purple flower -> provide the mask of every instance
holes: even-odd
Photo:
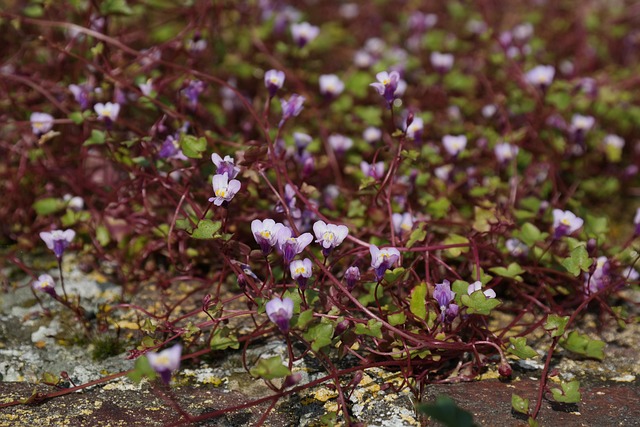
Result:
[[[563,211],[559,209],[553,209],[553,218],[554,238],[557,239],[570,234],[582,227],[584,220],[578,217],[570,211]]]
[[[364,130],[363,135],[363,137],[365,141],[371,144],[376,142],[380,140],[382,136],[382,133],[380,129],[375,127],[368,127]]]
[[[390,247],[380,249],[376,246],[372,244],[370,247],[370,252],[372,260],[371,265],[375,271],[377,280],[380,281],[384,277],[384,273],[398,261],[400,257],[400,252],[396,248]]]
[[[320,75],[319,79],[319,83],[320,93],[325,96],[329,98],[334,98],[341,94],[345,87],[344,83],[340,79],[339,77],[333,74],[327,75]]]
[[[442,142],[445,149],[451,156],[456,156],[465,149],[467,144],[467,140],[466,136],[462,135],[456,136],[446,135],[442,137]]]
[[[287,227],[281,227],[277,234],[278,249],[282,252],[285,265],[289,265],[295,256],[302,252],[313,240],[311,233],[304,233],[297,237],[292,237],[292,231]]]
[[[278,241],[277,238],[279,230],[285,226],[281,223],[277,223],[272,219],[266,219],[263,221],[257,219],[252,221],[251,228],[253,234],[256,241],[260,246],[265,256],[269,254]]]
[[[467,292],[469,296],[473,293],[482,289],[482,282],[478,281],[476,281],[468,286]],[[495,298],[496,294],[494,290],[492,289],[488,289],[482,292],[484,294],[486,298]]]
[[[340,245],[348,235],[349,229],[344,225],[328,224],[321,220],[318,221],[313,224],[313,230],[316,237],[316,243],[320,243],[323,248],[323,256],[328,256],[332,249]]]
[[[44,134],[51,130],[53,126],[53,122],[54,118],[50,114],[38,112],[35,112],[30,115],[30,121],[32,128],[33,133],[37,135]]]
[[[447,72],[452,68],[454,61],[454,56],[451,54],[442,53],[438,52],[432,52],[430,56],[430,61],[432,65],[438,72],[443,74]]]
[[[303,290],[306,288],[307,280],[311,277],[312,273],[312,263],[310,259],[306,258],[302,260],[295,260],[291,262],[290,267],[290,271],[292,279],[297,281],[299,288]]]
[[[591,116],[586,116],[578,114],[574,114],[571,121],[570,130],[572,133],[583,132],[585,133],[593,127],[595,123],[595,119]]]
[[[234,158],[228,155],[225,156],[224,159],[216,153],[211,154],[211,159],[217,170],[217,174],[222,174],[227,173],[229,178],[234,179],[238,174],[240,170],[235,164]]]
[[[165,384],[169,384],[171,378],[171,374],[179,368],[182,348],[181,344],[177,344],[172,347],[159,352],[151,352],[146,355],[150,365],[160,376],[162,380]]]
[[[519,240],[514,238],[509,238],[505,243],[505,245],[510,254],[515,257],[524,257],[528,254],[529,250],[528,246]]]
[[[375,179],[375,180],[379,180],[383,178],[384,174],[384,167],[385,165],[383,161],[371,164],[367,163],[366,161],[362,161],[360,165],[362,173],[366,176],[371,177]]]
[[[295,43],[301,48],[316,38],[319,34],[319,28],[311,25],[307,22],[303,22],[298,24],[292,24],[290,28],[291,32],[293,38]]]
[[[73,230],[69,229],[64,231],[60,230],[54,230],[50,232],[41,232],[40,236],[50,250],[53,250],[59,261],[62,257],[64,252],[74,238],[76,233]]]
[[[293,315],[294,303],[290,298],[281,299],[276,297],[265,304],[266,313],[269,318],[283,333],[287,333],[289,329],[289,322]]]
[[[91,92],[93,88],[89,83],[84,83],[79,85],[71,84],[68,87],[74,97],[75,101],[79,103],[81,110],[86,110],[89,105]]]
[[[494,148],[494,152],[497,159],[499,163],[503,164],[513,159],[517,155],[519,151],[519,147],[505,142],[506,143],[498,143]]]
[[[555,67],[548,65],[539,65],[528,71],[525,75],[525,81],[531,85],[539,88],[545,90],[552,83],[555,73]]]
[[[198,100],[199,95],[203,93],[206,87],[205,83],[199,80],[191,80],[188,84],[186,88],[185,88],[180,92],[188,99],[189,106],[192,110],[197,108]]]
[[[273,69],[266,72],[264,77],[265,85],[268,90],[271,99],[276,93],[283,85],[285,80],[285,72]]]
[[[450,322],[458,313],[458,306],[451,303],[455,298],[456,293],[451,290],[450,283],[447,279],[442,282],[444,283],[436,284],[433,296],[435,300],[436,300],[441,311],[441,320]]]
[[[299,115],[303,108],[305,97],[296,94],[292,94],[287,102],[283,99],[280,100],[282,108],[282,118],[279,124],[279,127],[282,127],[286,121],[291,118]]]
[[[355,287],[360,278],[361,277],[359,268],[356,266],[350,266],[346,271],[344,275],[344,278],[347,284],[347,290],[352,291]]]
[[[413,227],[414,221],[413,216],[408,212],[403,213],[405,214],[395,213],[392,216],[392,221],[395,233],[402,235],[403,233],[407,233],[411,231]]]
[[[348,150],[353,146],[353,140],[350,138],[341,134],[332,134],[328,136],[328,141],[330,145],[335,152],[340,155],[344,153]]]
[[[635,235],[640,236],[640,207],[639,207],[636,212],[636,214],[634,218],[635,230]]]
[[[162,145],[158,153],[159,158],[168,159],[174,158],[180,160],[187,160],[187,157],[183,153],[180,147],[179,142],[175,135],[168,135]]]
[[[584,290],[587,295],[597,292],[605,288],[610,282],[610,263],[607,257],[601,255],[595,262],[595,267],[592,273],[588,272],[584,273]]]
[[[37,280],[32,283],[32,288],[36,291],[42,291],[47,293],[54,297],[56,296],[55,287],[55,282],[51,275],[43,274],[39,276]]]
[[[406,129],[406,134],[407,138],[416,140],[420,142],[424,128],[424,120],[416,116],[411,123]]]
[[[384,97],[388,105],[388,108],[390,108],[396,96],[396,91],[398,88],[398,84],[400,79],[400,75],[397,71],[393,71],[389,74],[387,71],[383,71],[376,74],[376,79],[379,81],[377,82],[369,84],[376,89],[380,95]]]
[[[96,103],[94,106],[94,110],[98,116],[98,119],[105,121],[108,125],[116,121],[118,117],[120,109],[120,104],[108,102],[104,104],[102,103]]]
[[[228,173],[218,174],[213,176],[212,181],[214,197],[209,198],[209,202],[213,202],[215,206],[220,206],[224,203],[229,203],[241,187],[241,183],[237,180],[233,179],[229,182],[228,177]]]

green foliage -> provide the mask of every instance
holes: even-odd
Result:
[[[520,275],[526,271],[517,263],[513,262],[508,265],[507,268],[501,267],[493,267],[488,270],[500,276],[510,278],[522,283],[523,279]]]
[[[196,239],[211,239],[215,237],[215,233],[222,227],[222,223],[219,221],[213,221],[206,219],[202,219],[197,225],[195,229],[193,229],[191,236]]]
[[[553,397],[556,402],[565,403],[576,403],[580,402],[581,398],[581,393],[579,392],[580,382],[576,380],[568,382],[561,382],[561,388],[552,388],[551,390]]]
[[[411,293],[410,298],[410,312],[420,319],[425,320],[427,312],[426,306],[427,284],[423,282],[414,287]]]
[[[406,247],[410,248],[414,246],[417,242],[423,242],[427,235],[427,231],[425,229],[425,223],[420,223],[416,229],[412,231],[406,245]]]
[[[274,356],[269,358],[260,358],[256,366],[250,369],[250,374],[255,377],[270,380],[278,378],[284,378],[292,374],[288,367],[284,365],[280,356]]]
[[[513,354],[521,359],[529,359],[538,356],[537,352],[531,347],[527,345],[527,341],[526,337],[519,337],[515,338],[513,337],[509,337],[510,344],[507,350],[508,353]]]
[[[406,270],[402,267],[398,267],[392,270],[387,270],[384,275],[384,278],[387,283],[391,284],[397,281],[405,276]]]
[[[406,321],[406,315],[402,312],[398,313],[396,313],[388,316],[388,322],[393,326],[404,324]]]
[[[134,12],[129,6],[125,0],[103,0],[100,5],[100,11],[102,15],[130,15]]]
[[[569,320],[569,316],[561,316],[553,314],[549,314],[547,318],[544,328],[546,330],[550,333],[552,337],[560,337],[564,334],[566,326]]]
[[[331,342],[333,337],[335,328],[333,324],[321,322],[321,323],[315,325],[308,328],[307,332],[304,333],[303,336],[307,341],[311,342],[311,347],[314,351],[318,351],[324,347],[328,346]]]
[[[452,234],[443,241],[443,245],[467,244],[470,242],[466,237],[456,234]],[[470,249],[467,247],[460,246],[462,247],[448,248],[446,251],[453,257],[457,257],[464,253],[465,253]]]
[[[136,359],[133,370],[127,374],[128,378],[135,383],[139,383],[143,378],[147,378],[151,381],[157,377],[157,373],[155,371],[151,366],[146,356],[141,356]]]
[[[211,350],[224,350],[229,348],[238,350],[240,345],[236,336],[227,326],[216,329],[211,340],[210,345]]]
[[[582,271],[587,272],[592,263],[592,259],[590,258],[584,244],[576,247],[571,251],[570,256],[564,259],[561,263],[570,274],[576,276],[580,275]]]
[[[199,159],[203,157],[203,153],[207,148],[207,142],[206,138],[202,137],[199,138],[192,135],[185,134],[181,134],[179,142],[180,147],[184,155],[190,158]]]
[[[517,412],[525,414],[528,414],[529,410],[529,399],[522,398],[518,395],[514,393],[513,392],[511,401],[512,405],[512,409]]]
[[[548,237],[548,233],[542,232],[534,225],[527,222],[520,229],[519,233],[515,233],[515,236],[528,246],[532,246],[537,243],[542,242]]]
[[[604,360],[604,352],[605,342],[598,340],[592,339],[587,336],[576,331],[571,331],[566,339],[560,341],[560,345],[564,348],[570,351],[583,356],[600,360]]]
[[[313,309],[309,309],[300,313],[300,314],[295,321],[294,325],[297,329],[304,330],[309,323],[313,318]]]
[[[60,211],[65,208],[65,203],[61,200],[57,198],[45,198],[37,201],[33,204],[33,208],[37,214],[43,216],[52,214]]]
[[[467,312],[470,314],[474,314],[489,315],[494,308],[501,304],[501,301],[495,298],[487,298],[484,294],[482,290],[478,290],[469,295],[465,293],[461,295],[461,301],[463,305],[467,307]]]
[[[85,146],[97,145],[101,145],[105,143],[106,141],[106,136],[104,132],[96,129],[92,129],[90,137],[82,144]]]
[[[370,319],[366,325],[358,322],[355,326],[355,333],[358,335],[365,335],[370,336],[381,339],[382,337],[382,323],[379,321],[374,319]]]
[[[434,403],[417,405],[417,411],[425,414],[438,421],[447,427],[473,427],[477,425],[473,421],[473,417],[471,413],[461,408],[449,397],[445,395],[438,395]]]

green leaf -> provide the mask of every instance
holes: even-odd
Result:
[[[366,326],[361,323],[357,323],[355,329],[355,333],[358,335],[365,335],[375,337],[381,339],[382,337],[382,331],[381,333],[382,323],[379,321],[374,319],[370,319]]]
[[[425,225],[422,221],[419,225],[415,230],[413,230],[407,242],[406,247],[411,248],[415,243],[424,241],[426,237],[427,233],[425,229],[424,230]]]
[[[589,256],[587,251],[584,245],[581,245],[574,248],[571,252],[570,256],[564,259],[561,263],[571,275],[577,276],[581,274],[581,271],[587,272],[593,261]]]
[[[386,282],[390,284],[393,283],[399,279],[404,275],[406,270],[402,267],[398,267],[392,270],[387,270],[384,275],[384,278]]]
[[[506,267],[508,268],[500,267],[493,267],[488,270],[500,276],[515,279],[516,281],[523,282],[523,278],[519,275],[525,272],[518,263],[513,262]]]
[[[581,398],[581,394],[579,391],[580,383],[577,379],[566,383],[564,382],[561,383],[561,389],[556,388],[552,388],[551,391],[553,395],[554,400],[561,403],[576,403],[580,402]]]
[[[291,371],[284,365],[280,356],[274,356],[269,358],[261,358],[256,366],[250,369],[250,374],[255,377],[270,380],[277,378],[284,378],[291,374]]]
[[[104,144],[106,140],[106,137],[104,132],[96,129],[92,129],[90,137],[86,140],[84,141],[83,146],[100,145]]]
[[[461,295],[461,301],[464,306],[468,307],[468,313],[471,314],[477,313],[483,315],[489,315],[494,308],[501,304],[501,302],[495,298],[487,298],[484,294],[482,290],[478,290],[469,295],[465,293]]]
[[[411,292],[410,299],[410,309],[411,313],[422,320],[426,319],[427,312],[426,305],[427,286],[424,282],[415,286]]]
[[[137,358],[135,362],[134,369],[126,375],[127,377],[135,383],[139,383],[143,378],[148,378],[149,380],[153,380],[157,377],[157,373],[155,371],[151,366],[146,356],[142,356]]]
[[[435,403],[427,404],[417,404],[417,411],[428,415],[435,420],[438,421],[447,427],[474,427],[473,417],[471,413],[461,408],[449,397],[444,395],[443,395],[439,395],[436,399]]]
[[[406,316],[403,312],[394,314],[388,316],[388,322],[393,326],[404,324],[406,321]]]
[[[313,309],[308,309],[308,310],[301,312],[297,319],[297,321],[294,326],[299,329],[304,330],[306,325],[313,319]]]
[[[334,325],[327,323],[320,323],[316,325],[309,328],[307,332],[302,335],[307,340],[311,342],[312,346],[312,350],[317,352],[322,348],[330,344],[334,333]]]
[[[82,113],[80,112],[73,112],[69,114],[69,119],[71,119],[74,123],[78,125],[83,123],[84,121],[84,117]]]
[[[443,245],[464,244],[468,244],[469,242],[467,238],[463,236],[455,234],[452,234],[443,241]],[[460,247],[456,248],[445,249],[452,257],[459,257],[462,253],[466,253],[469,249],[468,247]]]
[[[134,12],[129,6],[125,0],[103,0],[100,5],[101,14],[106,15],[130,15]]]
[[[435,219],[439,219],[444,218],[449,210],[451,203],[449,199],[445,197],[441,197],[427,204],[426,211]],[[466,238],[464,238],[464,239],[466,243]],[[461,235],[457,237],[462,237]],[[458,256],[457,254],[453,256]]]
[[[513,354],[521,359],[529,359],[538,356],[537,352],[531,347],[527,345],[527,341],[526,337],[519,337],[515,338],[510,336],[510,345],[507,349],[507,353]]]
[[[109,231],[106,226],[102,225],[99,225],[96,229],[96,238],[100,244],[103,247],[108,245],[110,241],[110,236]]]
[[[569,320],[569,316],[561,316],[552,314],[547,317],[547,320],[544,326],[544,329],[551,333],[551,337],[558,337],[563,335],[565,331],[565,328]]]
[[[212,221],[207,219],[203,219],[198,223],[196,227],[193,231],[191,235],[192,238],[201,239],[210,239],[214,238],[214,234],[222,227],[222,223],[219,221]]]
[[[33,204],[33,208],[38,215],[47,215],[52,214],[61,210],[65,208],[65,203],[61,200],[57,198],[45,198],[37,201]]]
[[[534,245],[539,242],[542,242],[548,237],[548,233],[541,232],[536,226],[528,222],[522,226],[519,233],[515,233],[516,237],[520,239],[524,243],[530,247]]]
[[[560,340],[560,345],[564,348],[575,353],[591,358],[602,360],[604,359],[604,350],[605,344],[603,341],[592,339],[587,336],[576,331],[572,331],[565,340]]]
[[[190,158],[199,159],[203,157],[202,153],[206,150],[207,146],[207,140],[203,137],[198,138],[192,135],[181,134],[179,143],[182,151],[184,155]]]
[[[216,330],[211,340],[210,346],[211,350],[224,350],[230,348],[234,349],[238,349],[240,345],[237,338],[231,331],[228,327],[223,327]]]
[[[514,411],[525,414],[528,414],[529,410],[529,399],[524,399],[514,393],[513,395],[512,393],[512,407]]]

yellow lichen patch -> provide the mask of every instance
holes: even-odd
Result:
[[[38,341],[34,343],[35,347],[36,347],[40,349],[46,347],[46,342],[42,341]]]
[[[338,406],[337,402],[333,401],[329,402],[326,402],[324,406],[324,409],[328,412],[337,412],[338,410]]]
[[[313,397],[317,400],[321,402],[326,402],[330,399],[337,397],[338,393],[335,391],[323,387],[316,391],[313,395]]]
[[[201,384],[210,384],[214,386],[214,387],[218,387],[227,381],[227,378],[221,378],[213,376],[208,376],[210,377],[203,378],[201,382],[203,383]]]
[[[106,276],[105,276],[99,272],[95,271],[93,271],[88,275],[89,279],[93,280],[98,283],[102,284],[107,282],[107,280]]]
[[[139,329],[139,325],[137,323],[125,320],[121,320],[115,323],[119,328],[124,329],[137,330]]]
[[[401,419],[405,422],[411,425],[418,426],[420,425],[417,420],[413,417],[405,414],[400,414]]]
[[[478,380],[496,379],[500,378],[500,376],[498,372],[492,370],[478,376],[477,379]]]

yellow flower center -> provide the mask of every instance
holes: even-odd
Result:
[[[299,275],[299,274],[303,274],[304,273],[306,269],[303,267],[299,267],[295,269],[295,273]]]
[[[170,362],[169,358],[165,355],[160,355],[156,360],[156,364],[160,366],[167,366],[171,363]]]
[[[384,79],[383,78],[382,84],[386,86],[390,84],[390,79],[388,78]]]
[[[44,123],[42,122],[37,122],[33,123],[33,126],[37,129],[42,129],[44,127]]]
[[[264,230],[260,232],[260,234],[261,236],[266,239],[270,239],[271,238],[271,234],[270,231],[266,230]]]
[[[568,226],[570,226],[570,222],[569,219],[565,218],[564,218],[560,221],[563,225]]]
[[[50,287],[50,283],[47,281],[43,281],[41,282],[40,283],[40,287],[43,289]]]
[[[331,231],[326,231],[323,235],[323,240],[328,241],[332,241],[336,238],[335,237],[334,233],[330,232]]]
[[[217,197],[221,197],[224,198],[226,195],[226,189],[222,188],[215,190],[215,194]]]
[[[401,229],[407,231],[411,229],[411,226],[407,223],[402,223],[401,225]]]

